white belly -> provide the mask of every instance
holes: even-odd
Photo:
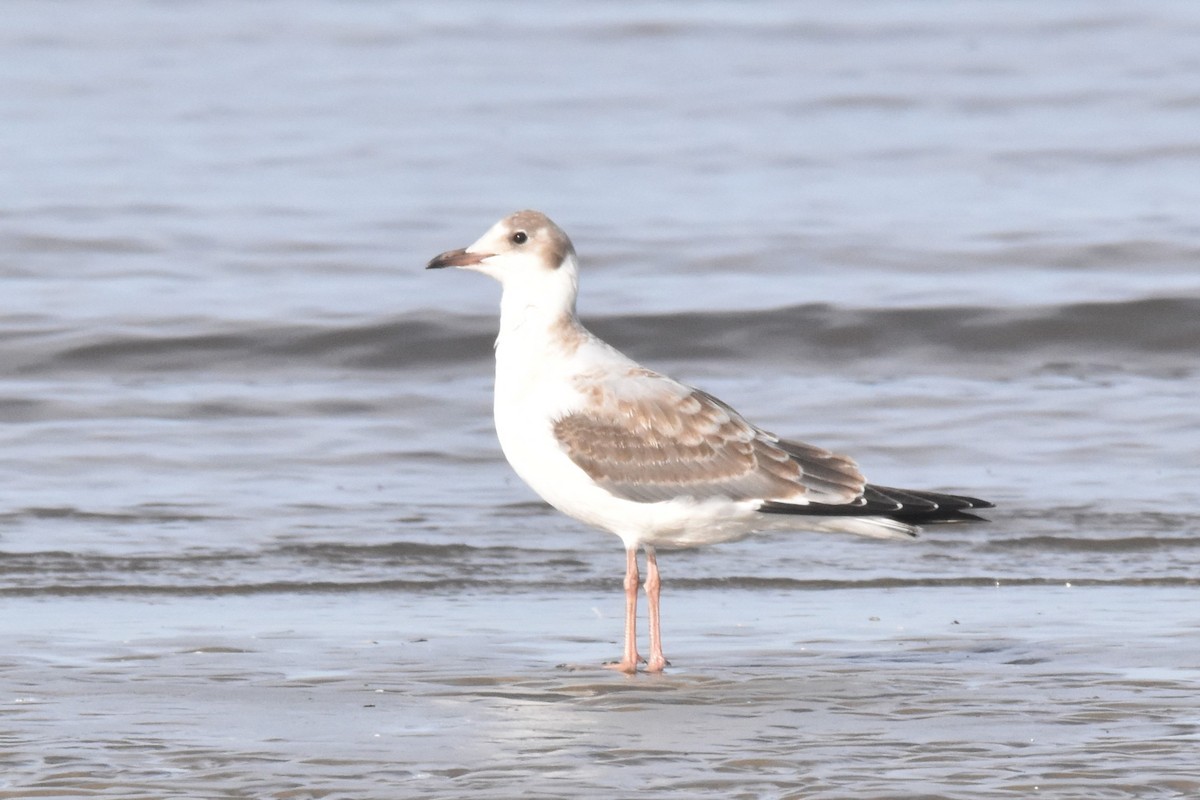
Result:
[[[563,411],[543,405],[555,398],[527,396],[520,402],[502,402],[498,391],[495,412],[497,434],[504,454],[518,476],[548,503],[564,513],[589,525],[617,534],[629,546],[643,544],[665,548],[698,546],[741,538],[755,530],[753,503],[716,499],[698,503],[688,499],[651,503],[636,502],[616,497],[593,482],[589,476],[569,458],[554,436],[553,422]]]

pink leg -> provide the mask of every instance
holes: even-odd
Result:
[[[605,667],[631,674],[635,673],[640,659],[636,646],[636,630],[637,600],[639,577],[637,559],[637,547],[626,548],[627,565],[624,583],[626,606],[624,651],[621,661],[606,664]]]
[[[646,671],[653,672],[661,672],[669,663],[664,656],[662,647],[659,608],[660,588],[661,584],[657,563],[655,550],[650,546],[645,547],[647,563],[647,575],[644,588],[647,595],[650,643],[650,655]]]

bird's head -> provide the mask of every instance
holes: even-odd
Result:
[[[496,223],[480,238],[468,247],[442,253],[428,263],[427,270],[453,267],[481,272],[498,280],[506,289],[518,285],[556,283],[566,276],[571,284],[575,282],[576,264],[574,247],[565,232],[540,211],[525,210],[514,213]]]

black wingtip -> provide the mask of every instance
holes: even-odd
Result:
[[[990,521],[971,512],[976,510],[996,507],[991,502],[972,497],[917,490],[904,490],[868,484],[860,498],[850,504],[826,504],[820,503],[798,504],[770,501],[765,502],[758,510],[763,513],[829,517],[850,516],[856,517],[877,516],[916,525],[951,523],[984,522]]]

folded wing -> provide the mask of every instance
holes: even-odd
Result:
[[[591,379],[581,389],[591,402],[586,409],[565,415],[554,423],[554,433],[566,454],[597,483],[618,497],[638,502],[658,502],[686,496],[700,500],[721,497],[737,501],[756,500],[773,501],[791,506],[811,504],[840,505],[855,502],[867,484],[853,460],[810,445],[783,440],[750,424],[732,408],[708,394],[644,369],[637,369],[617,378]]]

